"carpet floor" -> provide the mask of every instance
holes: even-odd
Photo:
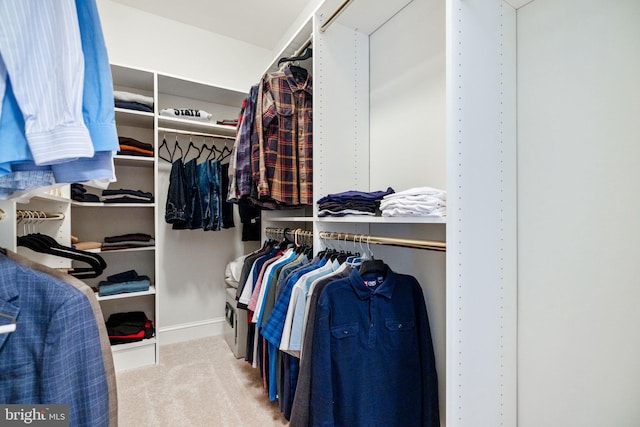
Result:
[[[262,393],[262,381],[257,370],[242,359],[236,359],[222,336],[218,336],[162,346],[160,350],[160,361],[158,365],[117,373],[119,427],[227,427],[248,426],[275,427],[289,424],[280,413],[277,402],[270,402],[267,395]]]

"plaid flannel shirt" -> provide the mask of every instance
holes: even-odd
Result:
[[[262,201],[274,201],[278,204],[292,206],[312,204],[312,77],[308,74],[305,81],[298,81],[287,66],[281,71],[265,74],[258,94],[255,129],[257,143],[252,139],[251,162],[253,179],[257,186],[257,198]]]

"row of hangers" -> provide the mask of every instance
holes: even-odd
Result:
[[[198,153],[194,158],[203,162],[211,160],[215,160],[221,162],[230,156],[232,151],[229,147],[228,149],[226,142],[222,149],[218,149],[213,143],[210,147],[205,143],[203,137],[203,144],[199,147],[196,146],[191,137],[186,151],[183,151],[177,136],[172,150],[170,149],[165,136],[158,150],[158,157],[170,163],[172,163],[180,159],[185,162],[192,148]],[[164,147],[169,157],[164,157],[161,151]],[[175,156],[179,153],[179,157]]]
[[[17,237],[17,245],[30,249],[37,252],[74,260],[87,264],[89,267],[74,267],[70,274],[75,277],[80,279],[93,278],[100,276],[107,266],[103,258],[97,253],[90,252],[63,245],[52,237],[41,233],[32,233]]]

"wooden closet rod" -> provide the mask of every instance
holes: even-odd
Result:
[[[326,22],[321,25],[319,31],[321,32],[325,32],[326,30],[337,18],[346,8],[352,1],[353,0],[345,0],[328,19]]]
[[[322,231],[319,236],[321,239],[330,240],[335,240],[348,241],[356,243],[385,245],[439,251],[446,251],[446,242],[438,241],[421,240],[400,238],[383,237],[349,233],[342,233],[326,231]]]
[[[174,133],[179,134],[194,136],[198,136],[215,138],[231,140],[235,141],[235,137],[223,135],[207,133],[198,132],[192,131],[187,131],[178,129],[159,127],[157,127],[158,132]]]

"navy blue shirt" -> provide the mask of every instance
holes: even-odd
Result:
[[[425,303],[420,285],[414,277],[396,273],[386,266],[384,271],[361,274],[355,268],[348,277],[331,283],[324,289],[318,301],[312,349],[310,426],[383,426],[387,427],[440,426],[435,361]]]

